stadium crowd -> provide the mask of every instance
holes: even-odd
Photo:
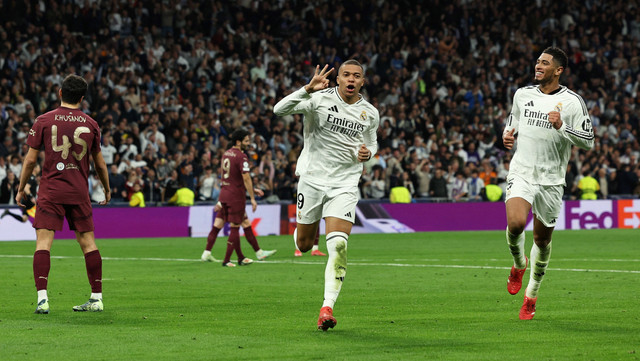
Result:
[[[511,155],[502,145],[501,135],[515,89],[531,83],[535,58],[550,44],[563,48],[571,59],[561,83],[584,96],[597,136],[593,151],[575,150],[567,172],[566,198],[608,198],[640,194],[639,138],[640,116],[640,14],[637,1],[481,1],[463,0],[451,2],[377,1],[206,1],[184,0],[147,1],[88,0],[66,1],[0,1],[0,203],[12,204],[30,127],[37,116],[58,106],[59,85],[66,74],[80,74],[90,85],[82,109],[100,124],[103,137],[102,152],[109,167],[113,201],[127,202],[139,187],[147,205],[168,201],[180,186],[192,189],[199,201],[214,201],[219,191],[220,156],[228,144],[228,135],[240,125],[249,129],[253,143],[249,149],[254,185],[264,191],[263,201],[292,201],[296,189],[295,162],[302,147],[302,119],[296,115],[279,118],[273,114],[273,105],[281,98],[307,83],[316,64],[337,66],[351,57],[363,63],[368,80],[362,93],[380,110],[379,153],[366,164],[361,183],[362,198],[387,199],[396,187],[407,188],[413,199],[464,201],[482,199],[484,187],[491,183],[503,186]],[[103,197],[97,176],[89,179],[94,202]]]

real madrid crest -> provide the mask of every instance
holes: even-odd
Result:
[[[563,107],[563,106],[562,102],[559,102],[554,108],[555,111],[560,112],[562,111]]]
[[[360,118],[362,121],[366,121],[367,119],[367,115],[366,111],[363,110],[360,116]]]

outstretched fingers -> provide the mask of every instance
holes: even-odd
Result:
[[[334,69],[335,68],[328,69],[329,65],[327,63],[320,72],[319,74],[318,73],[319,65],[317,66],[316,73],[317,74],[319,75],[323,78],[325,79],[331,74]]]

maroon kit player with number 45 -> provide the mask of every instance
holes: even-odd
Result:
[[[107,168],[100,149],[100,129],[97,122],[79,109],[88,87],[86,82],[81,76],[69,75],[64,79],[59,94],[61,101],[60,107],[37,118],[28,135],[27,143],[30,147],[24,161],[16,201],[18,205],[24,207],[25,188],[32,172],[38,161],[38,156],[42,149],[45,153],[42,175],[36,205],[36,214],[33,226],[36,230],[36,248],[33,261],[33,269],[38,298],[35,314],[49,314],[49,305],[47,293],[47,285],[50,268],[50,251],[56,229],[61,231],[65,216],[70,229],[75,231],[76,237],[84,254],[87,273],[92,291],[89,301],[81,305],[72,307],[74,311],[102,311],[102,259],[95,243],[93,218],[88,188],[88,176],[90,168],[90,157],[92,157],[96,171],[104,188],[105,198],[100,204],[107,204],[111,198]]]

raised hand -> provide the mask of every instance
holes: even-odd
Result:
[[[506,148],[510,150],[512,149],[514,144],[515,144],[515,137],[514,135],[515,131],[515,127],[508,132],[503,134],[503,143],[505,147]]]
[[[319,64],[316,66],[315,73],[309,83],[305,86],[305,90],[310,94],[317,91],[322,90],[327,88],[329,84],[329,80],[327,78],[332,72],[335,68],[328,69],[329,65],[327,64],[320,70]]]

